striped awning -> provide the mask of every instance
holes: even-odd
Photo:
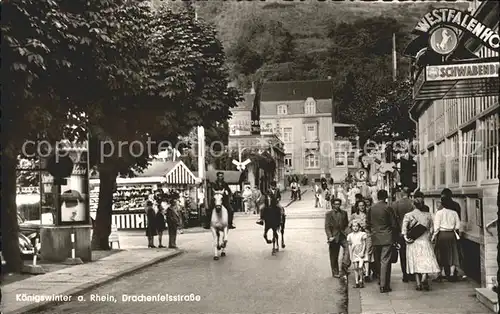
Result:
[[[198,179],[189,169],[183,162],[179,162],[179,163],[165,175],[166,179],[165,184],[181,185],[193,185],[198,183]]]

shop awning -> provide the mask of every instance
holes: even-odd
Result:
[[[198,179],[189,169],[182,161],[176,164],[175,167],[168,172],[165,177],[166,179],[165,183],[173,185],[194,185],[198,183]]]
[[[475,97],[498,95],[500,87],[499,70],[500,62],[474,60],[476,61],[464,63],[441,65],[429,65],[423,68],[415,82],[413,92],[414,100],[424,100]]]

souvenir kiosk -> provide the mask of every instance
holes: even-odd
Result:
[[[170,189],[174,189],[188,194],[190,199],[196,199],[196,185],[198,180],[182,161],[171,161],[153,160],[148,167],[141,173],[136,172],[135,177],[129,178],[117,178],[116,183],[116,189],[113,196],[113,204],[112,223],[120,230],[141,229],[145,228],[146,224],[145,204],[147,200],[154,201],[154,192],[161,189],[165,192]],[[99,185],[99,179],[95,175],[90,181],[90,214],[94,220],[98,205]]]

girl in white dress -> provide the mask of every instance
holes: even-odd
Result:
[[[366,244],[367,234],[363,231],[361,231],[361,227],[359,222],[355,220],[352,223],[352,232],[347,236],[347,240],[349,245],[349,250],[350,256],[352,263],[355,276],[355,288],[364,288],[364,264],[366,260]]]

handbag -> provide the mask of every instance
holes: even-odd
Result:
[[[427,227],[426,227],[421,224],[415,219],[413,219],[413,223],[409,228],[408,226],[407,237],[410,239],[415,240],[419,238],[421,236],[427,231]]]
[[[397,247],[398,246],[392,245],[391,248],[391,263],[394,264],[398,262],[398,259],[399,251]]]

